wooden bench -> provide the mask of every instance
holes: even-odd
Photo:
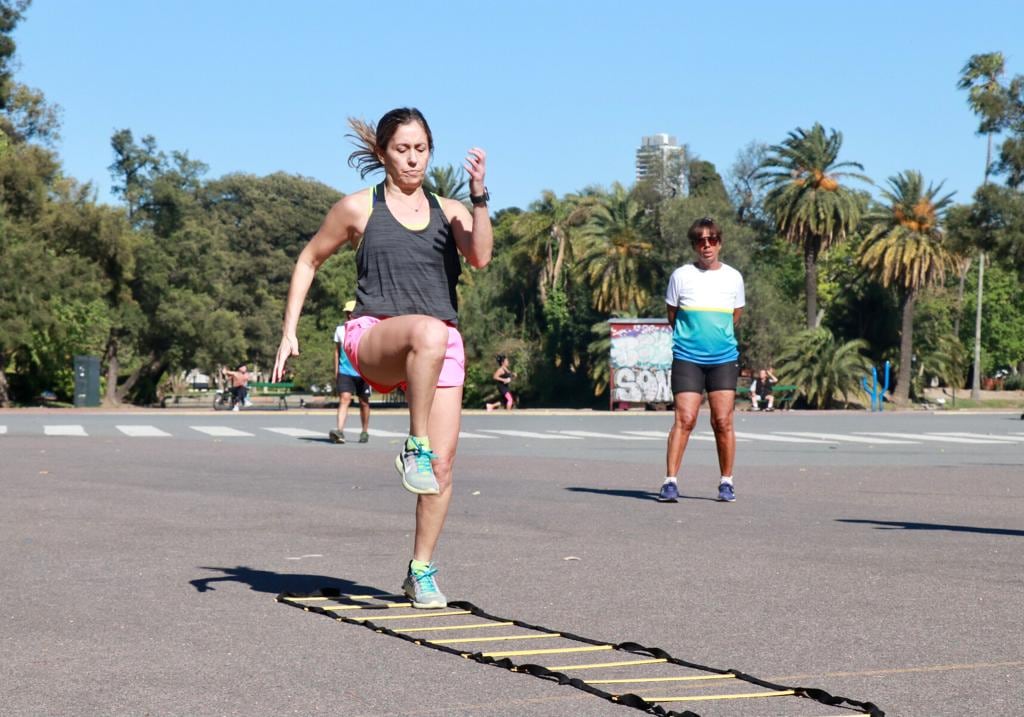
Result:
[[[795,385],[775,385],[772,390],[775,400],[773,405],[781,410],[785,410],[790,408],[798,393],[798,387]],[[737,388],[737,397],[749,397],[750,391],[750,386],[741,386]]]
[[[294,384],[291,382],[280,382],[276,383],[268,382],[249,382],[248,387],[250,396],[255,397],[269,397],[276,398],[278,402],[278,407],[283,410],[288,410],[287,399],[290,394],[291,395]]]

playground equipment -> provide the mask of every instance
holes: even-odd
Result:
[[[878,378],[878,368],[873,366],[872,369],[872,381],[870,389],[866,377],[861,377],[861,383],[864,390],[871,398],[871,404],[870,411],[883,411],[884,397],[885,393],[889,391],[890,375],[890,362],[886,361],[884,365],[884,383],[879,387]]]

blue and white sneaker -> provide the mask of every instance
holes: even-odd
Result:
[[[408,573],[403,583],[403,593],[411,599],[413,608],[429,609],[447,608],[447,599],[437,586],[434,576],[437,570],[431,562],[425,570],[414,571],[410,562]]]
[[[670,481],[665,481],[661,487],[657,499],[660,502],[678,502],[679,495],[677,483]]]
[[[402,452],[396,457],[395,464],[396,469],[402,477],[402,485],[410,492],[421,495],[436,495],[440,493],[439,487],[431,465],[431,460],[437,456],[422,443],[411,436],[407,440]]]
[[[725,502],[734,502],[736,499],[733,484],[724,482],[719,485],[718,500]]]

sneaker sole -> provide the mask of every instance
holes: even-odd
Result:
[[[659,496],[655,499],[659,502],[666,503],[678,503],[678,498],[663,498]]]
[[[334,435],[329,434],[329,438],[332,443],[337,444],[343,444],[346,442],[344,438]]]
[[[440,495],[439,487],[426,488],[426,489],[416,487],[407,482],[405,475],[404,466],[401,456],[395,458],[395,467],[402,479],[402,486],[408,491],[417,495]]]
[[[441,609],[447,607],[447,602],[443,601],[423,602],[418,602],[411,596],[406,595],[411,600],[412,608],[423,609]]]

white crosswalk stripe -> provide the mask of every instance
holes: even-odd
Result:
[[[116,428],[129,437],[171,437],[171,434],[164,431],[154,426],[148,425],[117,425]]]
[[[557,433],[584,438],[597,438],[634,441],[640,441],[663,440],[665,436],[662,436],[658,439],[651,436],[640,436],[588,431],[572,430],[557,431]]]
[[[580,437],[576,436],[562,435],[554,433],[541,433],[525,431],[513,430],[484,429],[486,433],[493,433],[501,435],[517,437],[532,438],[548,440],[584,440]]]
[[[326,439],[328,435],[324,432],[319,432],[301,428],[296,428],[285,427],[281,428],[264,428],[263,430],[295,438],[310,438],[317,437]]]
[[[380,437],[391,437],[406,438],[409,433],[395,432],[372,428],[368,428],[369,435]]]
[[[930,432],[930,435],[986,439],[1013,442],[1024,442],[1024,435],[1019,436],[1009,435],[1004,436],[989,434],[984,434],[965,432]]]
[[[921,441],[943,442],[952,443],[1006,445],[1005,441],[986,439],[965,438],[961,437],[923,434],[897,433],[895,432],[855,432],[859,435],[879,436],[883,437]]]
[[[625,431],[625,433],[638,436],[645,436],[653,438],[657,438],[663,441],[667,440],[668,434],[668,430],[663,431]],[[705,434],[691,433],[690,440],[715,442],[714,433]],[[737,438],[737,442],[748,442],[747,439]]]
[[[766,441],[775,442],[794,443],[827,444],[835,442],[834,441],[790,436],[741,432],[737,431],[735,436],[757,441]]]
[[[223,426],[190,426],[191,429],[214,437],[254,437],[254,434],[229,427]]]
[[[0,434],[6,434],[7,430],[7,427],[2,425],[0,425]]]
[[[474,439],[478,438],[485,439],[495,439],[495,436],[491,436],[475,433],[464,431],[460,431],[459,436],[461,438],[469,438]]]
[[[64,436],[87,437],[88,435],[82,425],[44,425],[44,434],[50,436]]]
[[[843,434],[808,432],[786,432],[776,432],[778,435],[820,439],[828,441],[861,443],[870,444],[914,444],[916,441],[889,439],[876,437],[854,436]]]

